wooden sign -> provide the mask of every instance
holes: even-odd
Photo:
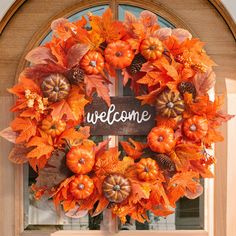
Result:
[[[124,96],[122,97],[111,97],[111,105],[109,108],[106,104],[101,98],[94,98],[91,104],[88,104],[85,108],[85,125],[90,126],[91,131],[91,135],[130,135],[128,136],[137,135],[147,135],[150,131],[155,125],[155,108],[151,106],[147,105],[141,105],[140,101],[134,97]]]

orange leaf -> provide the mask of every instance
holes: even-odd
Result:
[[[197,73],[194,77],[193,82],[195,86],[197,93],[199,96],[204,95],[212,88],[214,87],[216,81],[215,77],[216,77],[215,73],[211,70],[213,69],[209,69],[206,73]]]
[[[119,158],[120,152],[119,152],[117,147],[113,147],[115,148],[111,148],[104,152],[99,156],[97,156],[97,160],[95,166],[95,171],[98,176],[105,175],[111,173],[111,171],[115,168],[119,161]]]
[[[117,165],[110,171],[112,173],[116,173],[125,174],[127,169],[134,164],[134,160],[130,157],[126,156],[121,160],[123,161],[118,161]]]
[[[5,128],[4,130],[0,131],[0,136],[4,138],[10,142],[15,143],[16,143],[16,141],[17,133],[13,131],[11,127],[7,127],[9,128]]]
[[[20,131],[20,133],[18,137],[16,139],[16,143],[20,143],[25,141],[28,142],[30,138],[36,134],[36,128],[37,128],[35,120],[32,120],[28,118],[24,119],[20,118],[16,118],[12,121],[11,126],[12,130],[15,131]]]
[[[173,207],[175,206],[175,203],[179,198],[184,196],[187,190],[193,192],[195,192],[199,183],[194,180],[199,178],[199,174],[197,172],[189,171],[187,172],[183,172],[175,174],[171,179],[168,185],[169,198],[170,202]]]
[[[83,140],[83,139],[87,139],[90,135],[90,127],[86,126],[84,127],[80,127],[79,130],[76,130],[73,128],[66,129],[60,136],[57,142],[59,145],[65,142],[66,139],[70,144],[71,146],[80,144]]]
[[[51,136],[50,136],[45,133],[41,132],[41,137],[37,136],[33,137],[27,144],[27,147],[36,147],[31,151],[27,154],[28,159],[29,158],[39,158],[45,155],[49,157],[54,149]]]
[[[91,96],[95,89],[96,91],[98,96],[102,98],[107,104],[109,106],[110,106],[110,102],[109,89],[107,83],[103,78],[102,76],[98,75],[87,75],[86,77],[85,75],[84,81],[86,85],[86,91],[88,96]]]
[[[30,90],[32,92],[39,94],[41,94],[41,92],[40,88],[33,80],[28,78],[21,75],[19,79],[19,83],[14,86],[13,88],[7,90],[11,93],[14,94],[19,97],[21,98],[25,98],[25,92],[26,90]]]
[[[28,150],[23,144],[18,144],[14,146],[10,153],[8,157],[9,160],[15,164],[22,164],[28,162],[27,153],[29,152],[29,148]]]
[[[143,153],[144,152],[142,152],[144,148],[146,148],[147,145],[146,144],[135,141],[133,139],[129,138],[128,141],[130,142],[121,141],[120,143],[127,155],[133,158],[134,159],[136,159],[140,157]]]
[[[71,120],[69,119],[81,122],[84,114],[84,107],[88,102],[89,101],[85,99],[83,94],[80,94],[81,91],[80,90],[77,86],[73,86],[67,99],[56,103],[53,103],[50,107],[52,110],[51,114],[53,118],[56,118],[61,119],[65,114],[68,120]]]

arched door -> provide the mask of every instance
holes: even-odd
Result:
[[[1,105],[7,108],[12,101],[10,97],[6,95],[3,88],[9,87],[13,84],[18,72],[22,70],[25,65],[24,55],[32,48],[46,42],[50,37],[49,25],[51,20],[58,17],[66,17],[71,20],[75,20],[88,11],[98,15],[103,13],[106,8],[110,6],[113,10],[116,18],[123,19],[125,10],[131,11],[134,15],[145,9],[150,10],[158,15],[161,26],[186,28],[192,33],[208,43],[207,48],[208,52],[222,68],[217,70],[219,78],[216,89],[221,93],[225,90],[223,75],[233,77],[236,73],[232,68],[234,64],[230,59],[236,58],[235,41],[221,18],[217,18],[215,9],[206,1],[202,0],[200,6],[198,1],[193,0],[191,4],[186,1],[177,1],[174,7],[170,2],[158,1],[118,1],[83,1],[75,5],[73,0],[66,3],[45,0],[40,3],[32,2],[26,2],[4,32],[0,41],[0,47],[5,57],[14,64],[4,66],[7,60],[1,61],[0,66],[2,70],[2,90]],[[121,234],[141,234],[144,229],[146,234],[175,235],[213,235],[213,181],[205,182],[206,191],[204,196],[191,202],[183,199],[179,202],[176,213],[166,219],[156,218],[150,214],[151,221],[145,225],[134,222],[121,226],[117,220],[111,220],[108,210],[104,215],[100,215],[93,219],[87,217],[77,220],[71,220],[62,215],[56,215],[50,200],[35,204],[28,192],[28,182],[34,180],[35,174],[26,167],[13,167],[4,160],[1,173],[9,177],[9,182],[7,190],[9,199],[3,199],[3,212],[9,212],[0,217],[4,224],[3,229],[3,235],[19,235],[20,231],[24,235],[85,235],[102,235],[102,230],[105,226],[114,233],[118,229],[125,230]],[[116,83],[111,90],[114,95],[127,95],[131,92]],[[215,203],[221,207],[214,209],[221,214],[225,211],[224,198],[219,198],[216,194]],[[215,225],[216,235],[224,235],[226,222],[222,222],[218,225]],[[7,156],[9,147],[4,141],[0,144],[3,156]],[[219,35],[213,30],[208,29],[217,22],[223,33]],[[226,156],[227,151],[222,145],[217,147],[216,151]],[[224,179],[227,175],[226,168],[217,170]],[[126,137],[111,137],[113,144]],[[1,123],[6,124],[11,117],[5,116]],[[221,189],[218,179],[216,179],[216,192]],[[205,18],[201,19],[198,14],[205,10]],[[225,165],[224,160],[219,160],[218,165]],[[3,48],[6,44],[11,47],[9,51]],[[45,8],[53,9],[51,13],[46,12]],[[7,39],[13,41],[11,46],[7,43]],[[11,188],[15,181],[15,189]],[[15,222],[14,226],[8,221]],[[20,43],[15,41],[21,38]],[[4,187],[0,192],[6,191]],[[27,25],[24,29],[20,27]],[[228,60],[228,64],[223,60]]]

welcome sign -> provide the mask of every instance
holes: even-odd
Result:
[[[147,105],[142,106],[139,100],[134,97],[125,96],[123,97],[111,97],[111,105],[109,108],[104,101],[98,97],[93,99],[93,102],[85,107],[85,125],[90,126],[91,131],[91,135],[130,135],[128,136],[137,135],[147,135],[150,131],[155,125],[155,108],[151,106]]]

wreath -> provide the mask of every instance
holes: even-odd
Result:
[[[17,97],[15,104],[10,110],[17,114],[10,126],[1,132],[2,136],[15,144],[8,158],[16,164],[28,163],[38,174],[36,181],[32,186],[36,200],[44,195],[53,198],[56,207],[62,207],[68,216],[79,217],[85,213],[95,216],[108,207],[124,224],[127,215],[140,222],[148,221],[147,210],[158,216],[165,216],[172,213],[177,201],[182,197],[193,199],[201,195],[204,190],[200,183],[200,178],[214,177],[210,167],[215,163],[215,159],[209,152],[213,143],[224,140],[217,129],[220,125],[233,117],[219,111],[223,101],[222,97],[209,98],[209,90],[213,88],[215,83],[215,74],[212,69],[215,64],[206,53],[200,40],[193,37],[187,30],[181,29],[160,28],[156,15],[148,11],[143,11],[138,18],[126,11],[124,22],[113,20],[111,9],[107,9],[101,17],[89,13],[73,23],[62,17],[52,22],[51,27],[53,34],[52,39],[44,45],[35,48],[26,55],[26,60],[31,64],[20,74],[18,83],[8,91]],[[109,85],[120,78],[118,72],[122,73],[123,85],[131,88],[135,95],[142,103],[156,107],[156,125],[147,136],[145,144],[131,139],[119,143],[123,154],[116,147],[108,148],[109,139],[97,144],[90,136],[90,128],[84,125],[84,108],[96,96],[101,97],[110,107]]]

